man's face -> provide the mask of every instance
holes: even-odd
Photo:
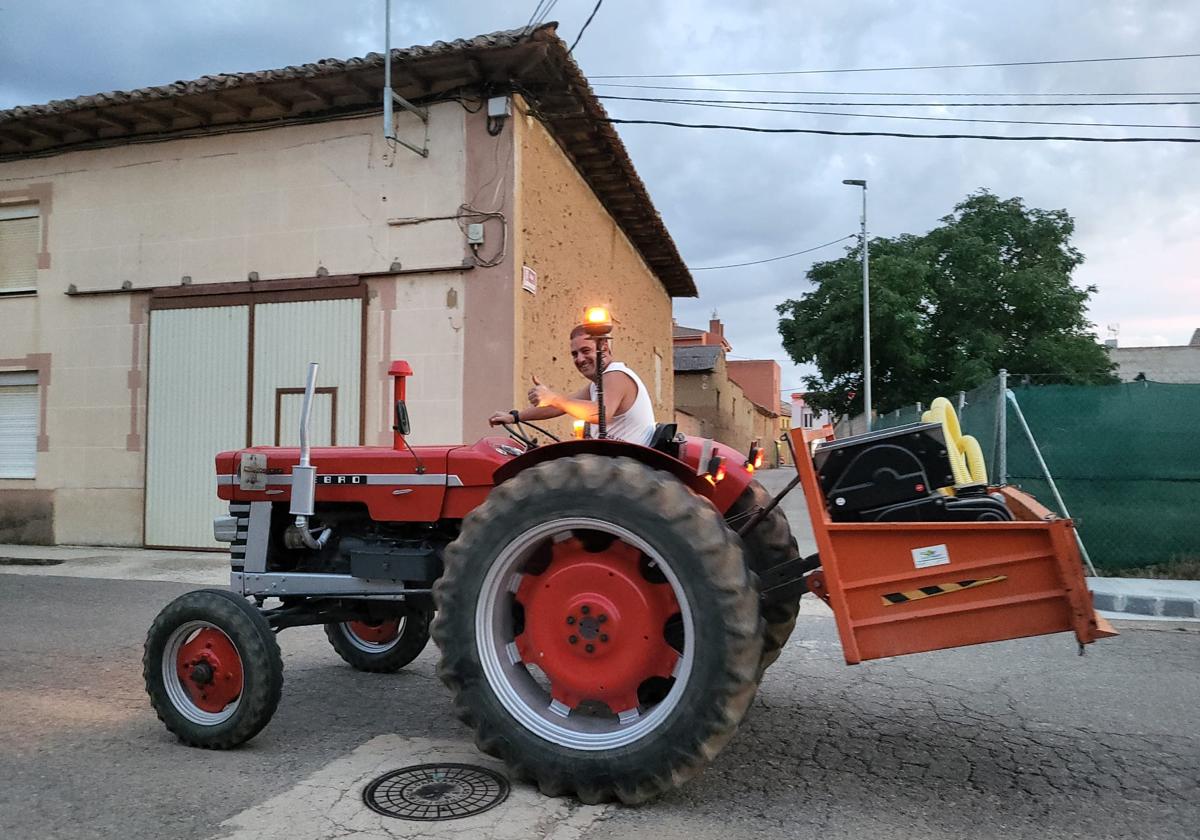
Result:
[[[585,378],[594,380],[597,368],[596,363],[596,343],[592,338],[586,335],[580,335],[571,339],[570,350],[572,359],[577,369]],[[601,343],[607,359],[607,340]]]

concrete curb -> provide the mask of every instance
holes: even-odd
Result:
[[[1108,612],[1155,617],[1200,620],[1200,581],[1183,581],[1124,578],[1087,578],[1088,586],[1092,592],[1096,609]]]

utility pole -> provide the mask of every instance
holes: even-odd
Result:
[[[869,252],[867,228],[867,181],[858,179],[842,180],[845,185],[858,186],[862,188],[862,210],[861,223],[863,290],[863,376],[865,420],[867,431],[871,431],[872,421],[871,362],[870,341],[870,306],[869,283]]]

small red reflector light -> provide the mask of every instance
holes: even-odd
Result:
[[[924,492],[926,488],[924,484],[918,483],[915,487],[915,492]]]
[[[710,459],[707,466],[706,474],[710,481],[714,484],[724,479],[725,475],[724,457],[717,455],[713,455]]]

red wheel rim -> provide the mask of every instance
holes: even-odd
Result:
[[[376,644],[386,644],[395,640],[400,634],[400,619],[391,619],[386,621],[372,622],[352,621],[346,623],[347,629],[361,640]]]
[[[652,678],[670,679],[680,655],[667,641],[663,629],[680,608],[670,584],[647,579],[640,550],[616,538],[603,551],[588,551],[578,537],[554,543],[549,566],[540,574],[524,574],[514,596],[524,609],[525,628],[514,640],[522,661],[537,665],[550,681],[552,699],[572,710],[587,701],[600,701],[616,714],[639,707],[638,688]]]
[[[220,630],[209,627],[198,630],[180,649],[176,657],[176,672],[182,685],[197,708],[210,713],[219,713],[240,697],[243,681],[243,668],[240,656],[232,641]]]

